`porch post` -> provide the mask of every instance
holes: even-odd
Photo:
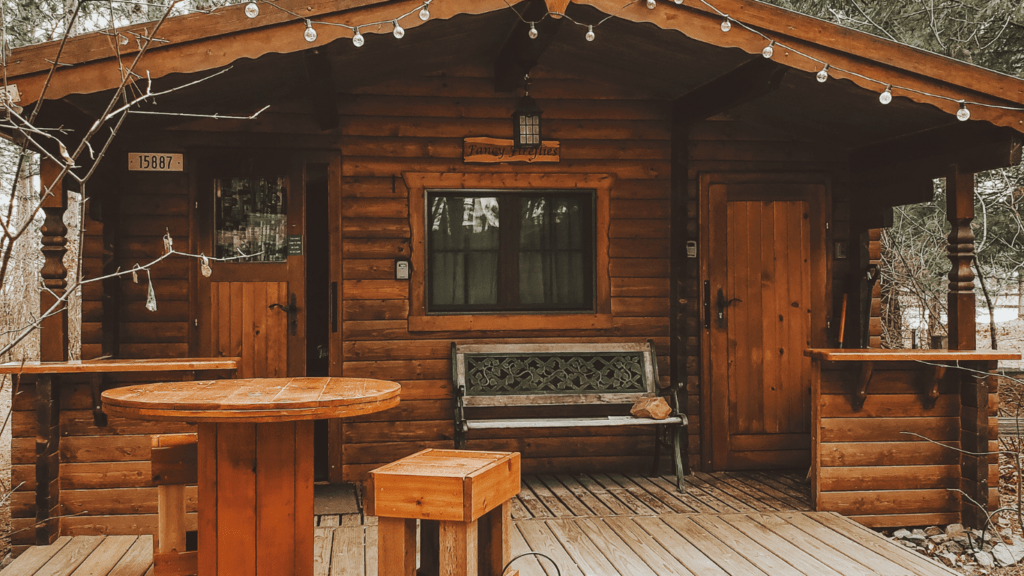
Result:
[[[974,174],[962,172],[956,164],[949,168],[946,179],[947,218],[951,225],[948,241],[948,252],[952,265],[949,275],[948,310],[948,347],[952,350],[976,350],[974,275],[971,268],[974,256],[974,234],[970,227],[974,216]],[[960,448],[968,452],[981,453],[988,451],[988,378],[977,378],[974,374],[960,371]],[[960,460],[961,473],[960,488],[964,494],[961,504],[962,524],[975,528],[982,528],[986,517],[984,512],[967,498],[986,506],[989,500],[988,477],[989,458],[961,453]]]
[[[59,482],[59,388],[56,377],[41,376],[36,385],[37,397],[36,482],[36,544],[43,545],[53,542],[59,534],[59,524],[55,517],[59,514],[60,487]],[[51,185],[60,173],[62,167],[46,157],[41,160],[41,179],[43,190],[42,209],[43,215],[41,249],[44,259],[41,275],[45,289],[40,296],[40,312],[45,314],[64,293],[67,286],[67,271],[62,260],[66,251],[66,226],[62,223],[68,194],[59,180],[50,190],[50,195],[46,195],[46,187]],[[43,319],[40,326],[40,361],[66,361],[68,357],[68,317],[66,304],[58,312]]]
[[[699,299],[697,259],[688,259],[686,248],[687,239],[696,239],[696,226],[690,226],[689,204],[691,200],[688,188],[688,139],[690,127],[684,109],[677,103],[673,106],[671,126],[670,219],[670,369],[671,386],[679,388],[676,397],[680,404],[677,408],[682,413],[687,414],[690,422],[700,422],[696,414],[689,414],[689,395],[691,378],[696,380],[697,376],[690,368],[698,364],[699,354],[696,331],[692,325],[696,320],[695,310]],[[689,428],[682,442],[682,453],[684,472],[689,474]]]

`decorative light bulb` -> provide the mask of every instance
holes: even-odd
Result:
[[[816,74],[816,78],[818,82],[823,83],[827,81],[829,77],[828,70],[830,65],[826,64],[821,71]]]
[[[364,36],[360,33],[358,28],[357,28],[352,39],[354,46],[358,48],[363,46],[365,42]]]
[[[430,17],[430,13],[428,9],[428,7],[424,6],[419,12],[419,18],[423,21],[427,21]]]
[[[303,34],[304,39],[308,42],[314,42],[317,38],[317,32],[313,29],[311,21],[307,19],[306,22],[306,29]]]
[[[528,33],[529,38],[534,39],[538,38],[538,34],[539,34],[537,30],[534,22],[530,22],[530,29]]]
[[[393,34],[396,39],[400,39],[404,37],[405,33],[404,29],[400,26],[397,20],[393,22],[394,24]]]
[[[769,45],[765,47],[762,51],[762,56],[767,59],[772,58],[774,51],[774,46],[775,42],[771,41]]]
[[[728,32],[731,30],[732,26],[730,19],[727,17],[723,21],[721,25],[721,28],[722,32]]]
[[[961,121],[966,121],[970,119],[971,113],[967,108],[965,102],[961,100],[959,103],[960,107],[956,114],[957,119]]]
[[[256,2],[248,2],[245,7],[244,11],[246,16],[251,19],[256,18],[259,14],[259,8]]]
[[[879,96],[879,100],[881,104],[886,105],[890,104],[892,100],[891,87],[887,85],[885,89]]]
[[[673,0],[675,4],[680,5],[684,4],[683,3],[683,0]]]
[[[589,41],[593,41],[595,38],[595,34],[593,30],[593,26],[591,24],[589,27],[588,25],[588,30],[585,36],[585,38],[589,43]]]
[[[656,0],[647,0],[646,3],[646,7],[651,10],[655,9],[657,5]]]

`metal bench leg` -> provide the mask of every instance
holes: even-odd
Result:
[[[677,478],[677,488],[679,492],[685,492],[684,469],[681,454],[681,447],[683,426],[679,425],[674,427],[673,440],[673,444],[674,452],[673,457],[675,470]]]
[[[660,450],[663,439],[662,438],[662,425],[657,425],[653,427],[655,432],[654,435],[655,444],[654,459],[651,471],[651,476],[657,476],[660,462]]]

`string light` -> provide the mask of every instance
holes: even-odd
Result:
[[[399,21],[416,13],[423,22],[430,18],[429,5],[434,0],[426,0],[414,9],[395,18],[378,22],[361,23],[357,26],[332,22],[315,21],[280,6],[269,0],[249,0],[244,7],[246,17],[255,18],[260,14],[259,3],[267,4],[280,11],[305,21],[306,27],[303,36],[309,42],[315,41],[318,35],[312,24],[342,27],[353,31],[353,45],[360,48],[366,42],[360,31],[360,27],[377,26],[392,24],[395,37],[400,38],[405,35]],[[897,86],[847,69],[835,68],[848,76],[885,86],[885,90],[878,97],[882,104],[890,104],[894,88],[926,98],[958,103],[959,108],[955,116],[962,122],[971,118],[967,105],[1018,112],[1024,112],[1024,108],[961,100],[912,88]],[[778,42],[762,32],[740,21],[735,21],[741,28],[764,39],[769,44],[762,49],[762,56],[771,59],[774,55],[774,48],[776,44],[793,54],[824,66],[815,76],[818,82],[826,82],[829,77],[830,63]],[[506,0],[506,4],[522,21],[530,26],[528,34],[532,40],[538,37],[537,23],[550,16],[567,18],[573,25],[587,27],[586,40],[593,41],[595,37],[594,29],[640,1],[634,0],[626,3],[615,13],[607,15],[595,23],[581,23],[565,14],[548,12],[538,20],[528,21]],[[731,17],[720,10],[707,0],[696,0],[722,17],[721,30],[726,33],[731,30],[734,22]],[[656,0],[646,0],[645,6],[653,11],[657,6]],[[685,0],[672,0],[677,5],[683,5]]]
[[[829,77],[828,69],[829,71],[829,65],[826,63],[822,69],[816,74],[816,78],[819,83],[823,83],[827,81]]]
[[[886,105],[890,104],[892,100],[891,85],[887,85],[885,89],[879,96],[879,100],[881,104]]]
[[[965,121],[969,120],[971,116],[970,112],[966,106],[966,102],[963,100],[959,100],[959,109],[956,114],[957,119],[961,121]]]

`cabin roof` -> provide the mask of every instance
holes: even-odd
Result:
[[[624,5],[621,0],[575,0],[564,10],[568,16],[534,69],[534,77],[569,76],[593,81],[593,99],[620,97],[677,101],[741,68],[756,66],[769,39],[777,43],[771,61],[788,69],[777,88],[745,101],[740,97],[725,114],[800,138],[854,149],[957,123],[958,100],[966,100],[972,118],[1024,133],[1024,80],[750,0],[661,2],[651,11],[642,2]],[[156,34],[167,41],[151,45],[139,70],[153,80],[156,91],[221,73],[216,77],[160,98],[160,109],[193,113],[249,114],[266,104],[284,106],[307,97],[312,85],[325,86],[343,95],[380,82],[398,85],[410,75],[442,75],[456,67],[494,73],[495,58],[516,31],[527,3],[511,6],[503,0],[432,0],[428,22],[413,15],[401,20],[408,33],[400,40],[392,37],[390,24],[360,29],[367,43],[359,49],[351,44],[352,30],[323,23],[355,25],[392,19],[416,9],[422,2],[359,0],[282,0],[274,4],[262,3],[259,17],[248,19],[241,4],[166,20]],[[107,31],[70,38],[61,54],[59,67],[46,92],[46,100],[63,99],[70,107],[54,107],[53,115],[74,107],[95,119],[120,81],[114,48],[125,61],[139,53],[134,34],[147,34],[155,25],[151,22],[120,31],[131,40],[123,46]],[[53,42],[15,49],[7,73],[9,81],[18,85],[22,106],[37,102],[59,43]],[[568,22],[599,23],[592,43],[584,39],[586,28]],[[312,44],[303,38],[307,17],[319,34]],[[892,84],[893,103],[883,107],[877,95]],[[829,81],[821,84],[814,79],[824,62],[829,64]],[[729,33],[721,31],[722,13],[735,23]],[[306,58],[311,52],[320,55],[314,68]]]

